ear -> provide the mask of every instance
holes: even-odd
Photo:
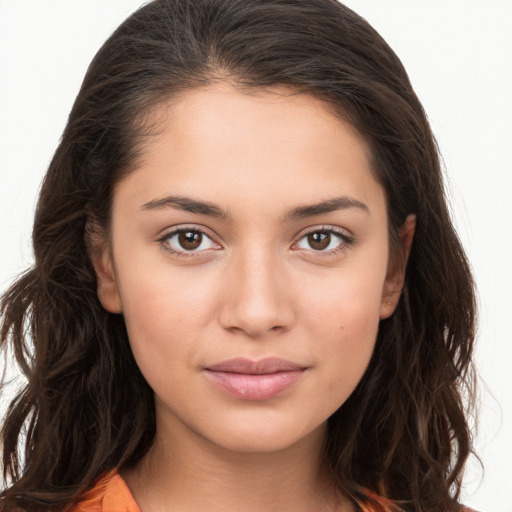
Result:
[[[416,216],[411,213],[406,219],[399,231],[399,238],[400,248],[395,255],[391,258],[383,290],[380,313],[380,319],[384,319],[390,317],[396,309],[404,283],[406,266],[412,245],[416,226]]]
[[[95,272],[97,280],[97,294],[101,303],[106,310],[112,313],[122,313],[122,305],[114,267],[110,244],[107,240],[104,229],[100,228],[97,222],[89,220],[86,227],[86,244],[89,256]]]

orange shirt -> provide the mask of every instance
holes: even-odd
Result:
[[[71,512],[141,512],[122,477],[116,471],[112,471],[99,479],[94,487],[84,495],[79,504],[73,508]]]
[[[141,512],[125,482],[118,472],[114,470],[100,478],[94,487],[84,495],[80,503],[71,510],[71,512]],[[387,505],[391,503],[384,499],[382,510],[390,510]],[[467,508],[463,508],[461,512],[474,512]],[[369,512],[373,512],[368,508],[363,506],[363,510]]]

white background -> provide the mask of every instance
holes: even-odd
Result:
[[[512,302],[512,0],[347,0],[346,4],[367,19],[383,36],[400,57],[428,114],[444,158],[454,218],[473,265],[479,290],[481,315],[476,358],[483,380],[479,431],[476,446],[485,466],[484,476],[474,462],[466,478],[464,503],[484,512],[512,512],[511,478],[512,474],[512,341],[509,326]],[[30,234],[34,208],[40,182],[59,139],[87,66],[100,45],[124,18],[141,4],[141,0],[0,0],[0,290],[4,290],[13,277],[31,262]]]

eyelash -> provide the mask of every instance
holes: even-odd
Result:
[[[354,244],[354,238],[345,232],[335,228],[322,226],[322,227],[314,229],[305,233],[300,236],[299,241],[312,234],[317,233],[325,233],[339,237],[342,240],[336,248],[326,252],[322,251],[316,251],[313,249],[302,249],[313,253],[321,257],[328,257],[339,253],[345,250]],[[173,237],[181,233],[188,232],[198,233],[211,240],[211,238],[204,230],[191,226],[184,226],[167,233],[157,239],[165,251],[177,257],[196,257],[211,249],[208,249],[200,251],[177,251],[171,248],[170,247],[167,242]]]

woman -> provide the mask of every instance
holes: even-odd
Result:
[[[366,22],[336,1],[157,0],[146,5],[121,25],[92,61],[42,188],[34,228],[35,264],[4,295],[2,343],[12,345],[29,382],[10,408],[3,431],[5,474],[13,481],[2,494],[2,510],[196,510],[457,510],[461,474],[472,445],[461,396],[471,386],[474,325],[474,288],[466,259],[447,214],[436,147],[427,121],[398,57]],[[22,464],[17,454],[23,422],[28,421],[27,453]],[[34,343],[33,356],[25,335],[28,321]]]

